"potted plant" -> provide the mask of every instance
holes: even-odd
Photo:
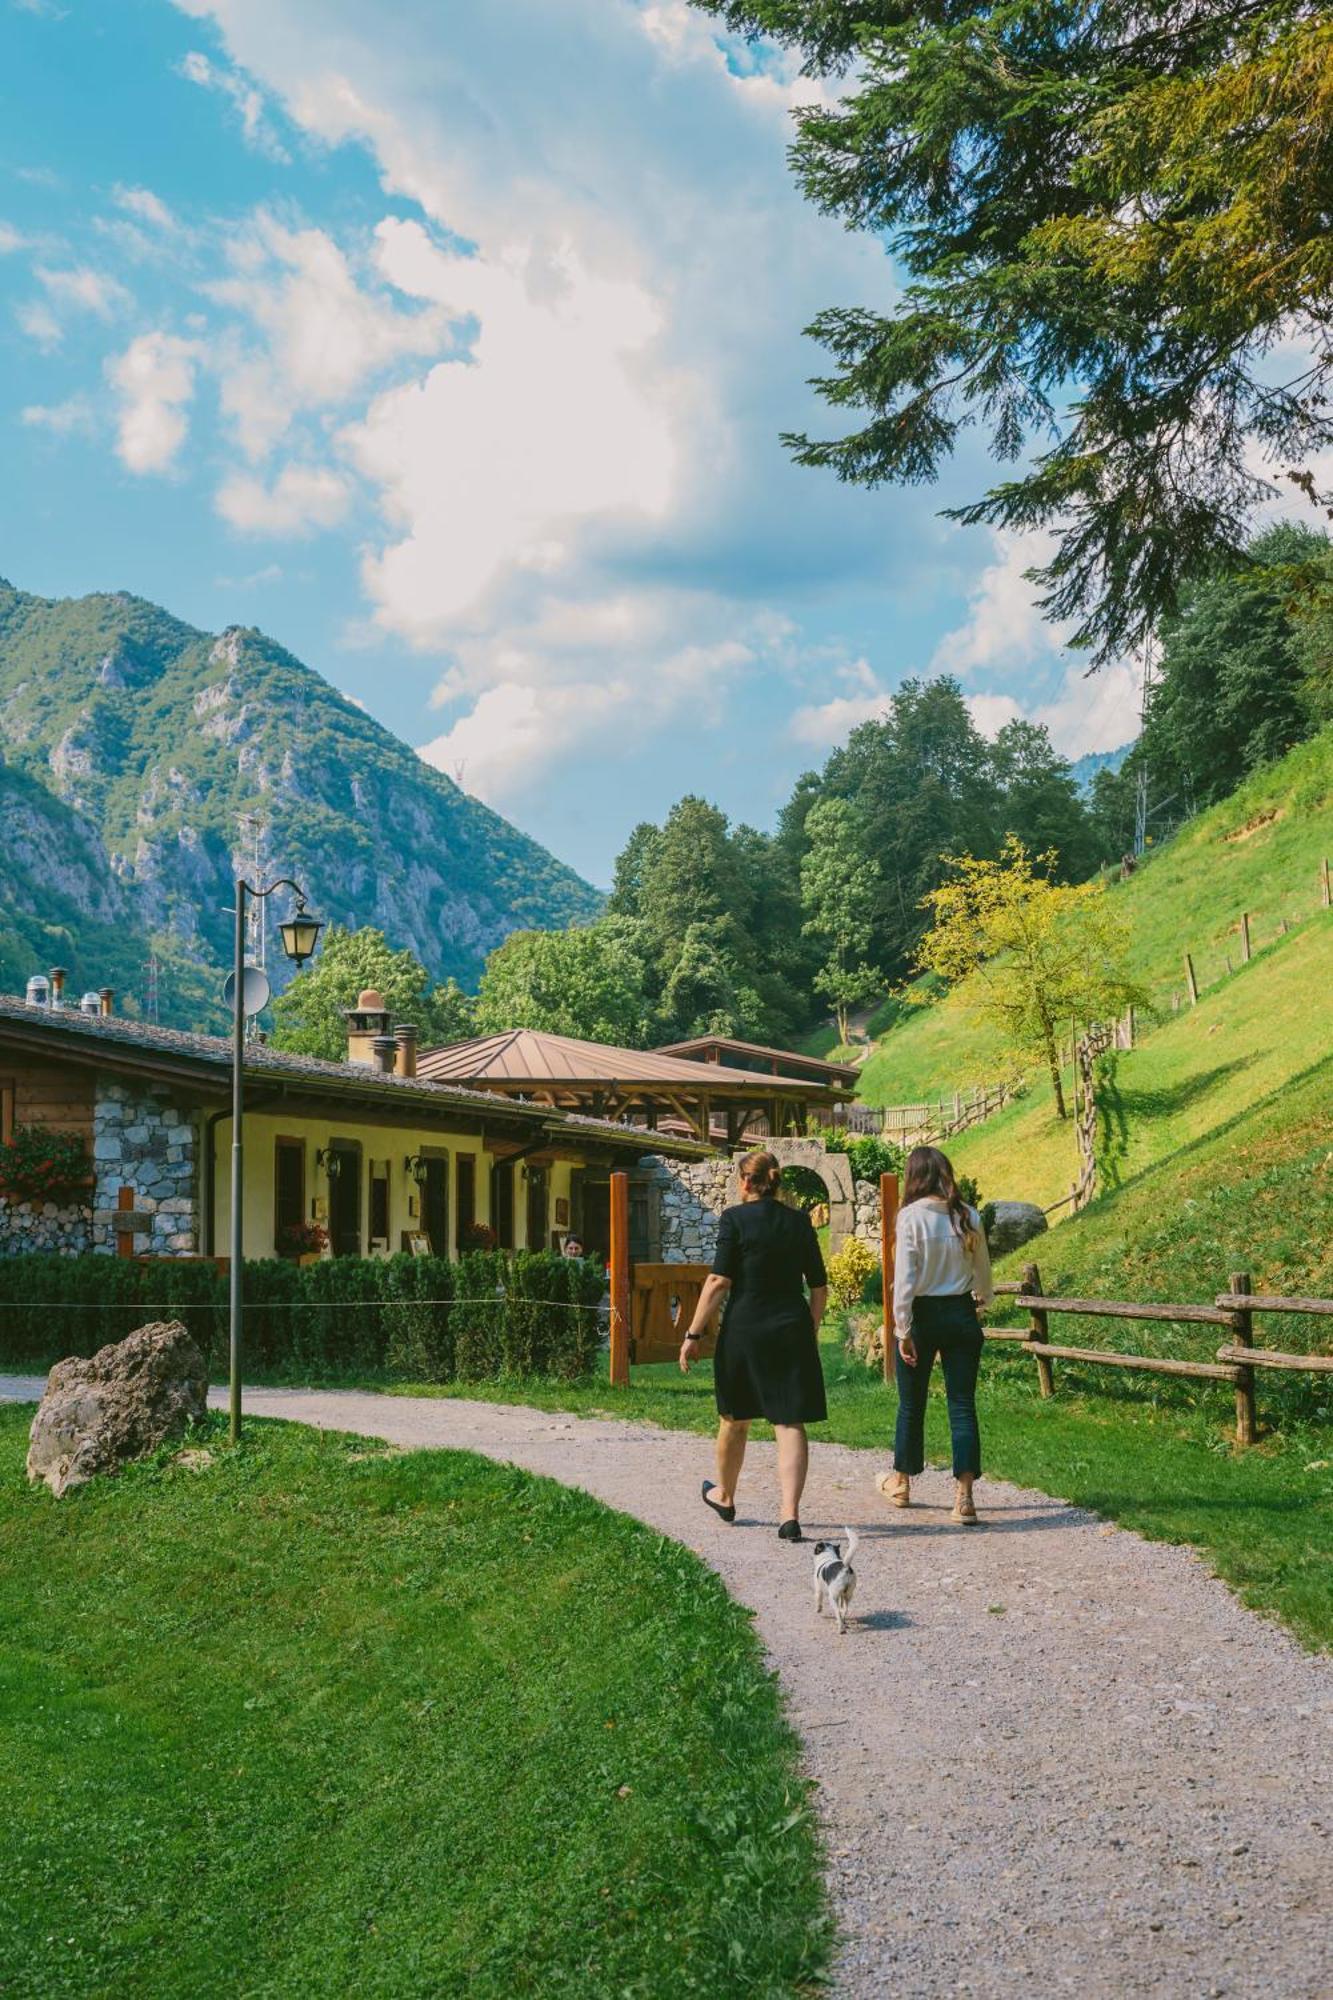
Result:
[[[30,1125],[17,1125],[10,1140],[0,1148],[0,1196],[11,1202],[66,1202],[77,1191],[90,1187],[92,1180],[84,1142],[78,1135]]]
[[[285,1225],[278,1231],[275,1246],[279,1255],[294,1259],[302,1268],[319,1260],[328,1244],[327,1232],[319,1222],[303,1221]]]
[[[472,1221],[461,1230],[459,1238],[460,1248],[465,1251],[490,1251],[496,1248],[498,1239],[495,1229],[489,1224],[478,1221]]]

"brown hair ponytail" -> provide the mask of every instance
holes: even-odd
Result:
[[[906,1162],[903,1197],[904,1206],[924,1197],[935,1197],[945,1201],[953,1225],[964,1241],[970,1244],[975,1234],[975,1227],[970,1210],[959,1192],[953,1168],[947,1156],[932,1146],[918,1146],[911,1151]]]
[[[741,1183],[747,1192],[760,1197],[768,1198],[776,1196],[781,1180],[781,1166],[775,1155],[766,1150],[760,1149],[747,1154],[739,1161],[738,1172]]]

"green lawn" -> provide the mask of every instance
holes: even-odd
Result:
[[[24,1996],[194,1996],[209,1989],[258,1996],[569,1996],[794,1995],[815,1981],[827,1950],[818,1849],[793,1740],[746,1616],[693,1556],[584,1496],[462,1453],[396,1453],[362,1440],[255,1422],[234,1452],[215,1418],[201,1432],[213,1462],[193,1472],[163,1457],[57,1503],[22,1479],[29,1409],[0,1407],[0,1598],[6,1610],[0,1669],[0,1779],[5,1800],[5,1863],[0,1875],[0,1992]]]

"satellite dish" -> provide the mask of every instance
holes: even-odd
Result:
[[[253,966],[245,966],[242,977],[242,1007],[246,1017],[254,1017],[267,1005],[271,996],[270,984],[263,970]],[[227,974],[223,988],[223,1001],[229,1009],[233,1008],[235,995],[235,972]]]

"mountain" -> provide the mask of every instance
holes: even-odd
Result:
[[[1089,795],[1094,779],[1098,772],[1105,769],[1113,773],[1119,771],[1133,747],[1133,743],[1127,743],[1119,748],[1111,751],[1085,753],[1071,764],[1071,777],[1082,794]]]
[[[486,954],[516,927],[561,927],[596,914],[598,894],[543,848],[468,794],[278,644],[252,627],[206,635],[144,600],[119,592],[58,601],[27,595],[0,580],[0,975],[10,989],[58,956],[71,968],[71,987],[114,985],[142,1008],[150,953],[158,960],[159,1013],[165,1023],[204,1026],[231,950],[232,881],[252,845],[243,820],[260,829],[268,876],[296,876],[320,916],[344,926],[378,926],[396,947],[409,947],[434,974],[474,986]],[[270,977],[280,986],[288,968],[270,951]]]

